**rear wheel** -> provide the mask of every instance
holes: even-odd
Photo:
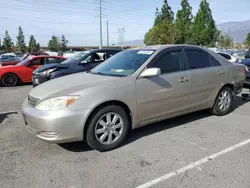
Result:
[[[12,73],[7,73],[9,74],[6,74],[2,77],[1,82],[2,85],[6,87],[12,87],[18,85],[19,81],[19,80],[18,76]]]
[[[129,129],[129,123],[128,116],[125,111],[124,109],[119,106],[114,105],[110,105],[103,108],[96,112],[92,117],[88,126],[86,133],[86,139],[88,144],[94,149],[100,151],[106,151],[114,149],[121,145],[127,136]]]
[[[233,103],[233,94],[232,89],[228,87],[225,87],[221,89],[217,97],[214,105],[212,109],[211,110],[212,114],[219,116],[222,116],[227,114],[231,112],[232,111]]]

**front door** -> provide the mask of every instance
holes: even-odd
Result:
[[[136,81],[136,95],[139,112],[140,124],[149,123],[154,120],[161,119],[165,116],[172,115],[176,113],[180,112],[185,109],[190,105],[189,100],[189,72],[186,68],[182,48],[175,48],[171,50],[168,49],[162,52],[151,62],[147,68],[156,67],[161,69],[161,75],[155,77],[147,78],[138,78]]]
[[[32,75],[33,71],[34,71],[42,65],[44,64],[44,58],[38,58],[40,57],[33,59],[28,62],[27,61],[27,66],[24,66],[23,72],[24,78],[25,79],[21,79],[25,82],[32,82]]]

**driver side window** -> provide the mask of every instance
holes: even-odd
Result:
[[[160,68],[161,70],[161,74],[176,72],[183,70],[184,70],[184,64],[182,60],[182,51],[180,50],[178,51],[176,51],[168,52],[164,54],[152,64],[149,66],[152,68]]]
[[[93,55],[93,62],[101,62],[105,60],[106,59],[106,55],[105,52],[98,52],[94,54]]]
[[[43,63],[42,59],[41,58],[37,58],[35,59],[30,61],[29,65],[31,66],[38,65],[42,65]]]

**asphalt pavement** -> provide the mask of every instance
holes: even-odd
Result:
[[[250,187],[250,164],[249,160],[250,156],[250,126],[249,119],[250,103],[243,101],[240,97],[236,97],[235,109],[231,114],[221,117],[211,116],[207,111],[197,112],[148,126],[132,131],[125,144],[121,147],[112,151],[101,153],[93,150],[84,143],[80,142],[60,145],[47,143],[36,138],[27,131],[19,113],[0,114],[0,188],[6,188],[14,187],[19,188],[52,188],[86,188],[134,188],[139,187],[172,188],[176,187],[205,188],[217,187],[224,188],[241,188]],[[25,86],[14,88],[0,88],[0,112],[20,110],[20,106],[30,90],[32,86]]]

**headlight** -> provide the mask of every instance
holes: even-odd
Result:
[[[55,69],[49,69],[42,72],[41,73],[43,76],[48,75],[52,72],[56,70],[58,68],[53,68]]]
[[[80,96],[60,96],[62,97],[57,97],[44,100],[38,103],[35,107],[37,110],[46,111],[54,111],[62,109],[72,104],[80,98]]]

